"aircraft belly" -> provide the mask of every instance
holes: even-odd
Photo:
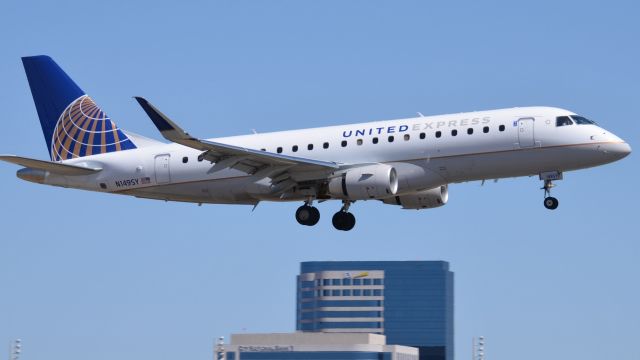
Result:
[[[489,153],[450,157],[430,160],[429,167],[440,174],[450,182],[458,182],[475,180],[503,178],[535,175],[545,171],[568,171],[591,167],[607,162],[599,159],[591,145],[565,146],[525,149],[513,151],[502,151]]]
[[[200,203],[235,204],[256,204],[256,199],[252,198],[244,191],[246,180],[237,178],[233,179],[223,179],[178,183],[143,188],[127,191],[126,194],[140,197],[172,201],[176,201]]]

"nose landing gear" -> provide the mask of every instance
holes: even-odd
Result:
[[[334,227],[338,230],[347,231],[351,230],[355,225],[356,221],[355,217],[352,213],[348,212],[351,202],[347,200],[345,200],[342,207],[340,211],[336,212],[332,218],[332,223]]]
[[[540,173],[540,179],[544,180],[544,184],[542,188],[540,188],[544,190],[544,194],[545,198],[543,203],[545,207],[550,210],[554,210],[559,206],[559,202],[556,198],[551,196],[551,189],[555,186],[552,181],[555,180],[562,180],[562,172],[555,172]]]

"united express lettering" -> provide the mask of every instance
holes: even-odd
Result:
[[[434,121],[422,123],[417,123],[410,125],[405,125],[381,127],[350,130],[344,130],[342,134],[344,138],[355,136],[376,135],[407,132],[410,128],[412,131],[431,130],[447,127],[470,126],[484,124],[489,124],[491,120],[490,117],[475,117],[477,118],[472,118],[456,120],[442,121]]]

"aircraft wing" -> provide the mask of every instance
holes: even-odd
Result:
[[[285,155],[216,142],[194,138],[142,97],[134,97],[164,137],[168,140],[189,147],[203,151],[198,160],[205,159],[227,167],[233,167],[253,172],[269,166],[286,167],[290,171],[303,171],[332,170],[340,168],[340,164],[335,163]]]
[[[88,175],[101,171],[101,168],[95,168],[72,165],[29,158],[12,155],[0,155],[0,160],[19,165],[29,168],[34,169],[48,171],[55,174],[67,176]]]

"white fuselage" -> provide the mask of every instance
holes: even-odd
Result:
[[[391,164],[398,170],[399,182],[398,194],[408,194],[454,182],[534,175],[549,171],[568,171],[600,165],[620,159],[630,152],[629,145],[615,135],[596,125],[556,126],[556,117],[574,113],[562,109],[546,107],[524,107],[508,109],[423,117],[211,139],[216,142],[304,158],[335,162],[341,164],[361,164],[384,163]],[[286,201],[303,199],[309,195],[308,189],[296,187],[284,194],[271,195],[259,174],[252,174],[235,167],[227,167],[197,160],[200,151],[177,144],[150,143],[131,150],[96,155],[65,161],[66,164],[89,165],[102,168],[101,172],[86,176],[62,176],[49,174],[41,181],[46,184],[166,200],[205,203],[223,203],[254,204],[262,200]],[[290,176],[298,183],[326,178],[329,174],[297,172]]]

